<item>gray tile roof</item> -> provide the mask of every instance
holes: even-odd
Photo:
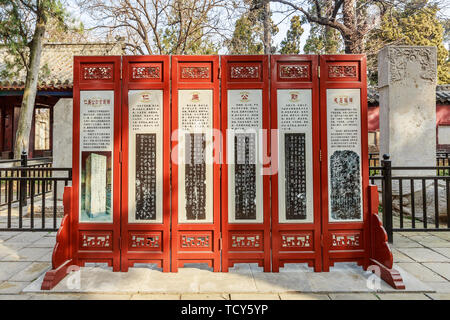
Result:
[[[436,104],[450,104],[450,84],[446,84],[448,85],[440,85],[436,86]],[[379,103],[379,94],[377,89],[375,88],[371,88],[369,87],[367,91],[367,97],[369,106],[370,105],[378,105]]]
[[[38,90],[71,90],[73,86],[73,56],[106,55],[122,55],[123,51],[121,42],[113,43],[80,43],[76,44],[62,43],[44,43],[41,59],[41,68],[47,66],[51,72],[48,75],[39,77]],[[0,90],[22,90],[24,87],[26,73],[25,70],[21,70],[18,76],[14,78],[0,78]],[[5,67],[5,61],[9,56],[5,47],[0,47],[0,70]]]

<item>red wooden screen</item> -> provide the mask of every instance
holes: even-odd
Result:
[[[203,146],[210,142],[208,132],[195,134],[193,130],[180,134],[176,131],[184,124],[185,128],[191,127],[207,127],[219,129],[219,56],[172,56],[172,205],[172,271],[175,272],[186,263],[206,263],[216,271],[220,271],[220,250],[219,246],[220,232],[220,165],[217,161],[208,166],[205,159],[219,156],[219,148],[215,147],[213,151],[204,149]],[[188,155],[195,158],[188,164],[182,163],[178,164],[178,157],[184,155],[176,150],[189,149]],[[199,138],[202,146],[196,149],[191,147],[198,147]],[[189,115],[188,109],[197,110]],[[190,143],[186,149],[186,139],[189,139]],[[180,185],[179,178],[185,181]],[[197,149],[201,149],[200,154],[196,153]],[[202,151],[205,158],[201,159]],[[178,116],[181,109],[182,115]]]
[[[87,262],[105,262],[116,271],[120,271],[120,160],[120,147],[121,121],[120,108],[121,104],[120,97],[120,84],[121,56],[101,56],[91,57],[74,57],[73,118],[73,203],[71,215],[71,230],[73,259],[74,264],[82,266]],[[83,156],[81,150],[81,135],[88,134],[90,129],[80,128],[80,104],[97,106],[111,112],[113,117],[113,134],[111,138],[114,145],[105,148],[113,150],[97,152],[103,161],[106,171],[105,177],[109,176],[110,183],[112,187],[112,194],[105,196],[110,198],[109,206],[113,210],[108,214],[104,214],[104,221],[94,221],[80,220],[81,212],[80,204],[85,198],[81,198],[81,186],[87,184],[84,178],[82,182],[82,173],[80,169],[82,164],[88,162],[87,158],[94,152],[87,151]],[[85,125],[90,121],[85,117]],[[82,94],[84,101],[79,101]],[[102,93],[98,91],[107,91],[107,93]]]
[[[272,271],[276,272],[287,263],[300,263],[305,262],[316,271],[321,271],[321,249],[320,238],[321,234],[320,199],[320,158],[319,115],[318,56],[312,55],[272,55],[271,60],[271,130],[279,129],[278,134],[272,137],[272,153],[273,173],[271,181],[272,213]],[[286,158],[290,155],[296,161],[290,161]],[[295,168],[288,167],[294,163],[299,165]],[[291,197],[295,192],[295,198]]]
[[[223,158],[224,164],[222,168],[222,271],[227,272],[235,263],[256,262],[266,271],[270,271],[270,198],[270,175],[268,171],[263,176],[258,166],[269,168],[270,163],[264,163],[262,155],[267,155],[270,149],[269,126],[269,85],[268,56],[225,56],[221,56],[222,116]],[[243,192],[237,188],[252,188],[249,193],[252,198],[238,200],[235,194],[235,190],[243,197]],[[253,150],[256,162],[252,163],[250,154],[248,159],[241,159],[248,150],[249,155]],[[247,114],[238,115],[242,108],[248,109]],[[256,129],[255,133],[243,133],[248,129]],[[238,172],[240,172],[238,178],[242,182],[238,185],[235,181]],[[227,131],[237,134],[227,137]],[[243,146],[243,150],[238,151],[239,146]],[[238,158],[246,163],[240,164]],[[249,176],[245,177],[246,169]]]
[[[369,216],[368,185],[369,179],[368,175],[367,96],[366,61],[364,55],[322,55],[320,59],[320,97],[321,119],[321,138],[322,160],[321,165],[322,179],[321,183],[322,195],[323,268],[325,272],[336,262],[353,261],[367,268],[368,263],[370,243],[369,230]],[[352,184],[357,181],[360,175],[360,198],[356,196],[359,192],[356,188],[347,188],[348,179],[354,178]],[[346,139],[351,137],[351,141],[342,140],[340,136],[339,121],[345,121]],[[356,128],[358,112],[360,128],[358,133]],[[338,209],[339,205],[347,208],[345,212]],[[345,169],[345,175],[339,175],[341,169]],[[351,147],[352,143],[361,144],[357,147]],[[330,121],[327,121],[327,113],[330,113]],[[334,187],[329,185],[329,175],[330,180]],[[333,209],[336,203],[336,209],[329,210],[329,206]],[[358,99],[360,104],[358,108]]]
[[[170,118],[170,62],[168,56],[123,56],[122,127],[122,235],[121,270],[126,271],[136,263],[155,263],[166,272],[170,271]]]

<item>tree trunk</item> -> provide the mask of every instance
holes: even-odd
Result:
[[[264,34],[264,54],[271,54],[271,34],[270,13],[270,1],[268,0],[262,0],[264,1],[263,6],[263,10],[264,10],[263,14],[264,18],[263,22]]]
[[[364,48],[363,43],[363,38],[357,33],[352,33],[354,34],[346,35],[342,35],[344,40],[345,52],[347,54],[358,54],[363,53]]]
[[[19,159],[23,150],[24,151],[28,152],[29,140],[30,135],[37,89],[38,79],[42,49],[42,43],[45,32],[45,22],[43,18],[38,18],[30,48],[29,62],[24,91],[21,106],[14,148],[14,158]]]

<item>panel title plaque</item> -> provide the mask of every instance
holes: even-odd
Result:
[[[162,140],[163,128],[162,122],[163,94],[163,90],[130,90],[128,94],[129,108],[129,157],[128,211],[129,217],[129,222],[136,223],[162,223],[162,196],[163,192],[162,188],[163,174],[162,170],[163,152]]]
[[[247,89],[243,90],[228,90],[228,129],[227,133],[228,175],[228,221],[231,223],[263,223],[262,179],[261,168],[262,150],[260,144],[260,134],[259,130],[262,129],[262,90],[258,89]]]
[[[112,198],[113,178],[112,173],[113,151],[114,123],[114,91],[80,91],[80,170],[81,174],[80,185],[80,211],[79,222],[112,222]]]
[[[308,223],[313,222],[314,217],[313,210],[313,183],[312,140],[312,94],[310,89],[277,89],[278,130],[278,150],[279,154],[278,169],[278,189],[279,195],[278,199],[279,219],[279,223]]]
[[[361,139],[360,89],[327,89],[327,119],[328,133],[327,137],[328,153],[329,221],[362,221],[362,187],[361,164]]]
[[[213,90],[178,90],[178,119],[179,123],[178,146],[178,219],[179,223],[213,223],[213,174],[212,170],[213,166],[212,122],[213,94]]]

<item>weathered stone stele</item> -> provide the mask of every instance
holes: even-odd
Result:
[[[378,81],[380,97],[380,154],[390,154],[393,166],[435,166],[436,142],[436,98],[435,94],[437,74],[436,47],[419,46],[387,46],[380,51],[378,57]],[[431,172],[422,172],[423,175]],[[419,174],[415,170],[414,175]]]

